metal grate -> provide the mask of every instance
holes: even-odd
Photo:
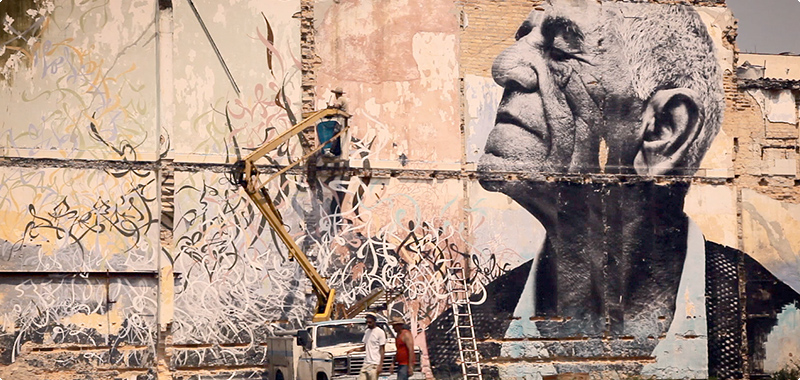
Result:
[[[714,244],[706,244],[706,286],[708,325],[708,354],[709,376],[721,379],[743,379],[743,359],[740,350],[742,346],[742,309],[740,304],[738,270],[739,252]]]
[[[364,365],[365,356],[348,356],[348,368],[347,375],[358,375]],[[392,363],[394,362],[395,354],[393,353],[388,353],[384,355],[383,368],[383,373],[388,373],[391,368]]]

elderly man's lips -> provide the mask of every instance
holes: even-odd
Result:
[[[532,126],[525,123],[520,119],[514,115],[508,112],[502,110],[497,112],[495,123],[496,127],[502,124],[507,124],[516,126],[523,129],[528,132],[536,136],[537,138],[542,139],[544,138],[542,131],[538,130]]]
[[[531,168],[531,163],[512,158],[504,157],[498,155],[493,152],[487,151],[481,158],[478,164],[478,171],[489,172],[503,172],[526,171]]]
[[[512,171],[517,164],[511,160],[507,160],[490,153],[486,153],[481,159],[478,166],[478,171],[483,172],[503,172]]]

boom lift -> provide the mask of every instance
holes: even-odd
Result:
[[[249,198],[267,220],[270,226],[288,248],[290,260],[295,259],[311,282],[317,301],[313,317],[313,322],[325,321],[337,318],[351,318],[365,309],[383,295],[383,289],[377,289],[360,301],[348,308],[335,303],[335,290],[329,286],[325,278],[321,276],[305,254],[293,240],[284,226],[282,217],[276,208],[264,185],[319,151],[327,144],[342,136],[349,127],[347,121],[350,115],[343,111],[335,108],[326,108],[313,113],[272,140],[265,143],[237,163],[234,168],[233,173],[236,183],[242,186]],[[323,142],[318,142],[317,146],[298,160],[292,163],[275,173],[262,183],[258,179],[258,173],[255,162],[310,126],[314,125],[320,119],[341,116],[345,121],[340,131],[328,140]]]

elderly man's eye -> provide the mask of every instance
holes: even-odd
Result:
[[[552,61],[559,61],[575,60],[583,62],[588,62],[581,56],[582,52],[580,51],[573,51],[563,50],[555,47],[551,47],[549,51],[549,55]]]
[[[556,48],[552,48],[550,52],[550,56],[553,60],[560,61],[565,61],[574,57],[574,55],[566,52],[562,50]]]
[[[566,39],[559,35],[547,46],[551,60],[562,61],[573,59],[584,61],[581,57],[582,51],[580,47],[580,42],[575,40]]]
[[[515,40],[519,40],[529,34],[532,30],[532,25],[527,21],[526,21],[522,23],[522,24],[515,34]]]

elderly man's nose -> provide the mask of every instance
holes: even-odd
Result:
[[[492,74],[496,83],[504,88],[522,91],[531,92],[538,90],[538,76],[536,71],[531,62],[529,57],[517,50],[515,45],[507,49],[496,58],[492,68]]]

